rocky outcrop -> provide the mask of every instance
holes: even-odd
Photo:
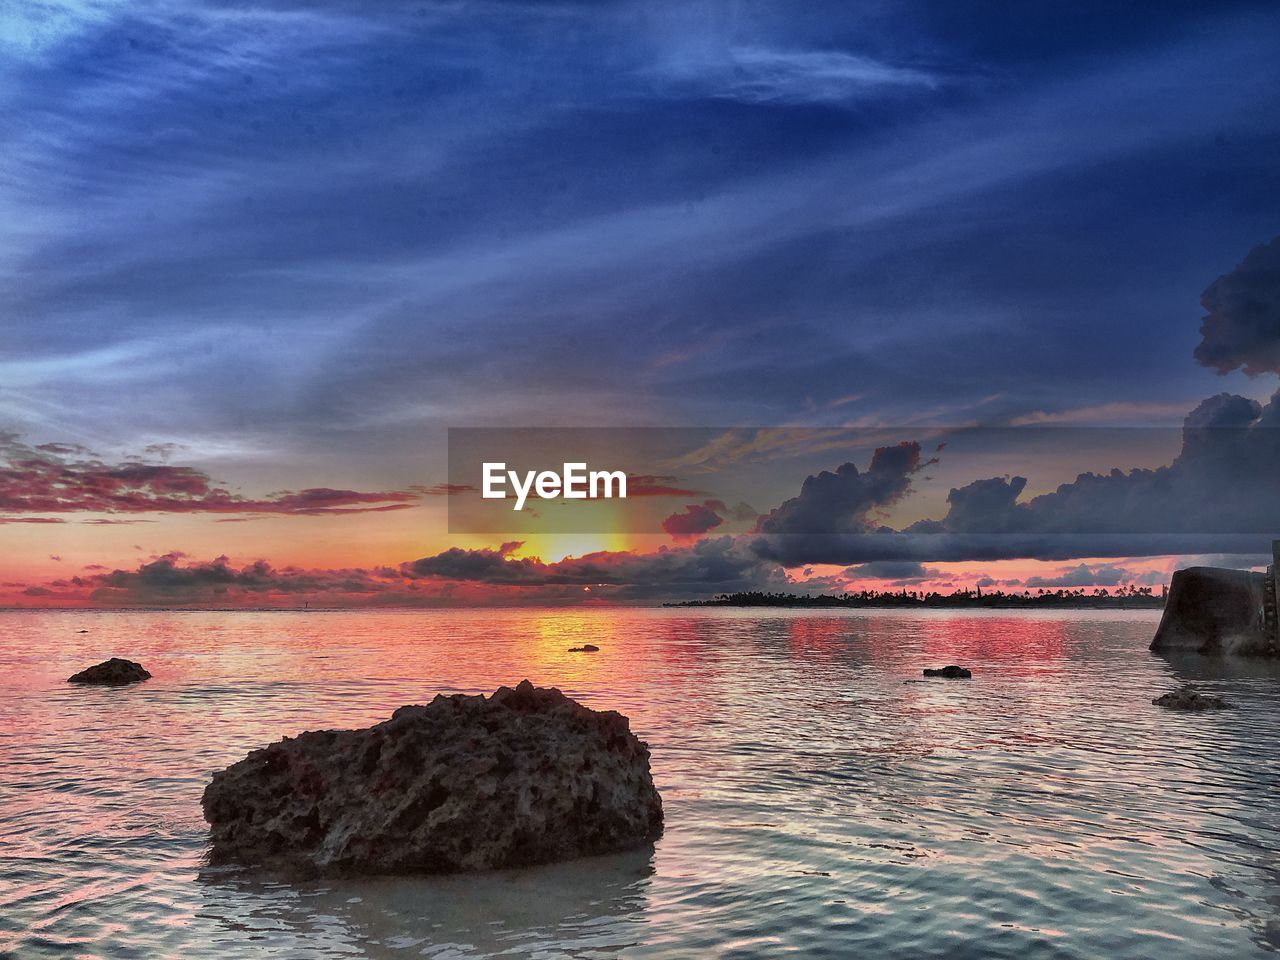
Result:
[[[1191,651],[1214,654],[1227,653],[1251,655],[1265,655],[1271,652],[1272,639],[1267,628],[1264,611],[1266,575],[1250,571],[1208,567],[1192,567],[1173,573],[1163,616],[1151,646],[1152,651]]]
[[[427,706],[402,706],[389,720],[361,730],[307,732],[258,750],[214,776],[203,794],[203,811],[211,827],[211,860],[244,862],[323,873],[433,873],[531,865],[638,847],[659,837],[663,821],[662,802],[650,775],[648,747],[630,731],[628,718],[614,711],[593,711],[553,689],[536,688],[526,680],[514,688],[502,687],[491,696],[439,695]]]
[[[574,647],[568,648],[568,652],[598,652],[600,648],[596,645],[588,643],[580,647]]]
[[[1185,685],[1175,690],[1152,700],[1153,704],[1170,709],[1186,711],[1197,711],[1226,708],[1230,705],[1220,697],[1201,694],[1190,685]]]
[[[138,663],[123,658],[112,658],[108,660],[80,671],[69,678],[67,682],[81,684],[119,686],[143,681],[150,678],[151,674]]]
[[[972,675],[971,670],[955,665],[949,665],[945,667],[936,669],[926,668],[922,671],[925,677],[939,677],[949,679],[971,679]]]

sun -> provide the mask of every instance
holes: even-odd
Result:
[[[631,549],[627,536],[617,533],[590,533],[586,534],[534,534],[527,537],[515,554],[522,557],[540,557],[544,562],[551,563],[570,557],[577,557],[596,552],[617,552]]]

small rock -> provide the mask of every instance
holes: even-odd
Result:
[[[150,678],[151,674],[138,663],[123,658],[113,658],[81,671],[70,677],[67,682],[83,684],[118,686],[143,681]]]
[[[970,670],[956,665],[949,665],[940,669],[924,668],[923,675],[927,677],[940,677],[948,679],[971,679],[972,675]]]
[[[568,649],[568,652],[598,652],[600,648],[593,644],[585,644],[580,647],[573,647]]]
[[[1231,705],[1221,698],[1216,696],[1201,694],[1190,685],[1184,685],[1174,691],[1151,700],[1153,704],[1173,710],[1190,711],[1197,711],[1227,708]]]
[[[233,861],[313,875],[440,873],[533,865],[637,848],[658,838],[663,824],[662,802],[651,778],[648,747],[630,731],[628,719],[617,712],[591,710],[554,689],[535,688],[527,679],[514,688],[502,687],[491,696],[439,695],[427,706],[403,706],[387,721],[359,730],[309,732],[274,743],[214,775],[201,800],[212,843],[211,862]]]

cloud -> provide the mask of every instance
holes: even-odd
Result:
[[[1064,569],[1052,576],[1033,576],[1026,579],[1023,584],[1029,588],[1067,588],[1092,586],[1109,587],[1124,584],[1154,585],[1165,583],[1165,575],[1158,571],[1136,572],[1124,567],[1112,564],[1101,564],[1091,565],[1083,563],[1076,566]]]
[[[1212,552],[1222,555],[1252,555],[1270,550],[1272,533],[1238,534],[961,534],[897,532],[888,529],[870,534],[755,537],[750,546],[762,559],[772,560],[789,569],[811,564],[845,565],[884,560],[913,560],[923,563],[1016,560],[1067,561],[1087,557],[1149,557]]]
[[[678,477],[668,475],[628,474],[627,485],[627,497],[687,497],[700,495],[701,491],[695,490],[682,485]]]
[[[674,597],[703,597],[719,592],[783,587],[789,582],[782,570],[754,555],[739,538],[725,536],[678,548],[662,549],[649,554],[604,551],[552,562],[513,556],[522,544],[514,540],[494,549],[453,548],[390,568],[307,569],[293,566],[276,567],[264,560],[238,564],[223,555],[209,561],[191,560],[178,550],[150,559],[131,569],[106,569],[97,564],[86,567],[84,575],[40,585],[12,584],[26,589],[26,597],[56,599],[61,604],[108,606],[299,606],[304,602],[334,606],[390,605],[409,606],[464,602],[486,604],[580,601],[587,591],[591,596],[622,602]]]
[[[412,485],[409,489],[423,496],[454,496],[472,492],[476,492],[477,488],[470,484],[442,482],[431,486],[417,485]]]
[[[904,444],[879,451],[866,475],[850,464],[806,479],[800,495],[760,519],[752,548],[761,557],[792,567],[813,563],[980,561],[1015,558],[1137,557],[1184,553],[1257,553],[1267,549],[1273,535],[1280,535],[1280,501],[1275,478],[1280,475],[1280,394],[1264,404],[1225,392],[1205,400],[1184,418],[1181,452],[1166,466],[1083,474],[1049,492],[1023,501],[1027,480],[1022,476],[987,477],[950,490],[946,515],[895,530],[876,522],[876,509],[898,502],[910,492],[911,477],[920,469],[918,444]]]
[[[399,510],[411,507],[420,495],[415,490],[366,492],[322,487],[277,492],[260,498],[245,497],[215,484],[207,474],[195,468],[133,460],[113,464],[102,461],[81,448],[57,444],[29,447],[13,434],[0,434],[0,515],[3,522],[62,522],[57,518],[12,516],[29,513],[65,513],[74,512],[139,513],[143,512],[245,514],[276,514],[300,516],[336,515]],[[124,522],[100,519],[102,523]]]
[[[794,459],[802,456],[842,450],[866,443],[870,432],[866,427],[795,427],[739,428],[718,432],[706,441],[668,460],[667,465],[709,472],[746,463]]]
[[[948,496],[949,509],[946,518],[936,526],[927,522],[916,527],[924,532],[951,532],[1004,533],[1015,526],[1016,503],[1027,483],[1026,477],[1017,476],[1009,478],[989,478],[975,481],[963,487],[951,490]]]
[[[116,570],[68,581],[72,586],[89,588],[88,599],[101,605],[155,605],[224,602],[260,601],[279,595],[320,594],[332,600],[340,597],[367,596],[391,591],[395,583],[363,569],[323,570],[306,570],[294,567],[278,569],[261,560],[239,567],[233,566],[225,555],[208,562],[182,564],[183,554],[175,552],[141,565],[133,570]]]
[[[1168,466],[1079,474],[1075,480],[1025,502],[1017,501],[1027,482],[1021,477],[983,479],[949,492],[949,513],[938,523],[926,522],[913,528],[917,532],[1079,534],[1247,534],[1280,530],[1280,499],[1275,478],[1280,475],[1280,392],[1264,406],[1248,398],[1224,393],[1204,400],[1184,420],[1181,450]]]
[[[891,586],[906,586],[929,580],[936,580],[947,576],[941,571],[913,561],[874,561],[847,568],[841,573],[844,578],[852,581],[865,580],[891,581]]]
[[[702,503],[687,504],[682,512],[677,512],[670,515],[661,522],[662,529],[671,536],[678,539],[696,538],[722,525],[726,519],[716,510],[725,506],[719,501],[706,501]]]
[[[709,593],[760,588],[770,584],[781,585],[787,582],[781,569],[755,555],[742,538],[724,536],[701,540],[687,547],[662,548],[652,553],[602,551],[549,563],[533,558],[519,558],[509,555],[519,544],[506,544],[500,550],[454,548],[402,565],[400,570],[406,577],[468,581],[503,586],[540,587],[575,585],[610,588],[604,595],[622,599],[686,595],[703,596]]]
[[[1015,558],[1169,554],[1172,540],[1200,546],[1206,533],[1218,541],[1256,542],[1260,530],[1280,527],[1280,506],[1274,502],[1274,477],[1280,474],[1280,393],[1267,404],[1223,393],[1203,402],[1185,418],[1182,450],[1167,467],[1082,474],[1050,493],[1022,501],[1027,482],[1019,476],[985,478],[950,491],[946,516],[894,531],[878,515],[910,494],[912,479],[923,467],[918,443],[906,442],[876,450],[865,473],[850,462],[805,478],[799,494],[759,518],[755,534],[716,537],[650,553],[604,551],[552,562],[516,555],[523,544],[514,540],[492,549],[453,548],[390,568],[339,570],[278,569],[263,561],[236,566],[223,556],[208,562],[188,562],[176,551],[130,570],[114,570],[63,582],[100,604],[249,603],[307,595],[345,603],[423,603],[456,596],[458,587],[487,591],[483,597],[563,598],[583,589],[619,601],[789,586],[781,565],[851,562],[842,580],[875,579],[903,587],[943,576],[927,561]],[[132,463],[109,467],[78,453],[42,451],[40,455],[71,466],[71,476],[95,479],[131,467],[142,472],[123,474],[153,497],[207,497],[207,482],[187,468]],[[1049,588],[1159,582],[1160,576],[1094,560],[1025,581],[1027,588]],[[693,502],[669,518],[668,532],[697,535],[720,526],[732,512],[722,501]],[[347,501],[347,492],[317,488],[272,499],[286,510],[325,511]],[[99,495],[111,495],[114,486],[98,484]]]
[[[1266,373],[1280,373],[1280,236],[1268,243],[1255,247],[1233,271],[1217,278],[1202,294],[1201,303],[1206,311],[1200,330],[1203,339],[1194,352],[1198,362],[1223,374],[1239,368],[1251,377]]]
[[[1105,403],[1052,411],[1037,410],[1011,418],[1009,426],[1062,425],[1082,426],[1091,424],[1114,425],[1121,424],[1148,425],[1158,422],[1181,419],[1187,408],[1187,402],[1160,402],[1115,401]]]
[[[875,529],[880,525],[875,513],[898,503],[909,491],[912,476],[922,468],[919,443],[903,442],[896,446],[876,448],[866,473],[861,473],[853,462],[842,463],[834,472],[824,471],[806,478],[797,497],[788,500],[758,520],[755,532],[778,535],[862,533]]]
[[[430,578],[449,580],[476,581],[487,583],[508,585],[546,583],[548,567],[537,559],[512,557],[510,554],[522,545],[519,541],[504,543],[499,549],[469,549],[453,547],[439,553],[400,565],[400,572],[411,579]]]
[[[913,66],[895,64],[859,54],[838,50],[809,50],[779,49],[760,46],[734,46],[718,49],[680,50],[646,74],[661,81],[664,92],[674,95],[714,97],[756,104],[800,105],[805,104],[846,104],[897,92],[934,90],[942,83],[938,75]]]
[[[1206,399],[1184,418],[1181,452],[1166,466],[1083,474],[1047,493],[1022,501],[1028,480],[1021,476],[983,478],[950,490],[943,518],[918,521],[898,531],[874,522],[866,507],[897,502],[908,495],[919,457],[902,459],[892,468],[884,467],[880,483],[867,485],[864,480],[877,470],[859,476],[851,465],[807,479],[801,495],[762,519],[752,547],[759,556],[793,567],[809,564],[851,564],[888,560],[925,562],[1025,558],[1061,560],[1083,557],[1142,556],[1213,552],[1254,553],[1268,549],[1271,536],[1280,535],[1280,503],[1276,480],[1280,473],[1280,391],[1267,404],[1225,393]]]

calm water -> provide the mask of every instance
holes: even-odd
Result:
[[[336,613],[0,613],[0,955],[18,957],[774,957],[1245,957],[1280,949],[1280,671],[1272,666],[1164,660],[1145,651],[1158,613],[966,614],[602,610]],[[198,800],[208,775],[259,745],[308,728],[366,725],[441,691],[485,692],[523,678],[558,686],[592,706],[620,708],[651,747],[669,824],[656,849],[541,869],[454,878],[291,884],[202,865],[206,837]],[[74,670],[115,653],[145,662],[156,678],[132,689],[77,689],[62,682]],[[1162,712],[1149,699],[1189,677],[1236,702],[1238,709],[1193,717]],[[913,682],[923,665],[971,664],[974,682]],[[592,657],[565,652],[585,640],[604,648]]]

